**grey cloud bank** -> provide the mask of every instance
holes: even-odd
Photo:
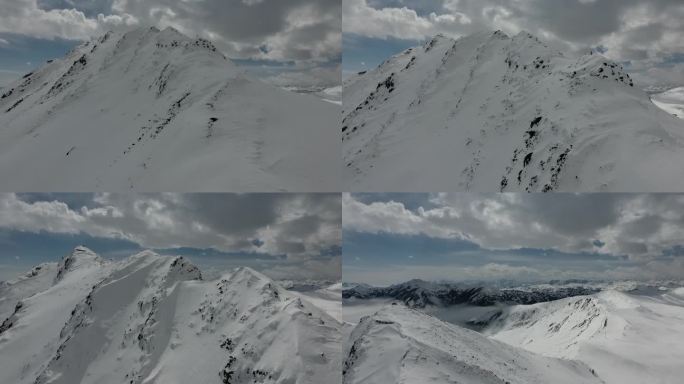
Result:
[[[601,50],[608,57],[628,64],[630,70],[643,85],[662,84],[684,85],[684,38],[684,3],[678,0],[517,0],[461,0],[421,1],[345,0],[343,4],[343,29],[346,33],[381,39],[392,38],[421,40],[438,33],[457,37],[484,30],[500,29],[509,34],[515,34],[522,30],[527,30],[565,51],[585,51],[592,48]]]
[[[339,0],[211,0],[203,1],[157,0],[0,0],[0,34],[9,33],[44,39],[86,40],[110,30],[127,29],[137,26],[153,25],[163,28],[170,26],[192,37],[197,36],[207,38],[215,42],[218,48],[234,59],[254,60],[258,62],[273,63],[275,68],[285,63],[293,70],[306,77],[306,81],[326,85],[337,84],[329,77],[322,77],[310,68],[331,67],[341,59],[341,4]]]
[[[673,194],[556,194],[502,194],[477,195],[469,194],[410,195],[405,199],[414,205],[410,209],[398,198],[379,195],[377,200],[370,200],[367,195],[356,196],[347,194],[343,198],[343,228],[346,233],[363,233],[380,238],[387,235],[413,240],[419,249],[431,252],[430,239],[452,239],[470,242],[478,246],[478,250],[454,250],[450,253],[441,255],[438,262],[419,254],[410,260],[383,254],[383,261],[391,260],[382,269],[382,275],[387,278],[394,275],[409,278],[498,279],[511,278],[534,280],[567,279],[684,279],[684,258],[682,230],[684,226],[684,196]],[[378,270],[355,264],[351,257],[345,260],[345,270],[368,282]],[[400,252],[400,248],[387,245],[388,253]],[[414,202],[422,195],[424,205]]]
[[[0,194],[0,230],[55,234],[84,234],[97,238],[123,239],[138,244],[141,248],[170,249],[185,247],[200,249],[212,249],[228,253],[258,254],[258,258],[278,260],[271,274],[280,277],[327,276],[339,276],[340,260],[341,228],[340,196],[336,194],[168,194],[20,194]]]

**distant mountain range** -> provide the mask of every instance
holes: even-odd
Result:
[[[598,292],[599,288],[578,286],[569,287],[565,286],[525,289],[508,288],[504,289],[480,286],[476,287],[469,287],[462,284],[442,283],[434,283],[416,279],[407,282],[386,287],[373,287],[366,285],[349,285],[343,291],[343,298],[347,299],[352,298],[364,299],[375,298],[390,298],[398,300],[412,308],[423,308],[429,305],[442,306],[465,304],[480,306],[489,306],[500,303],[513,304],[531,304],[550,301],[568,297],[591,294]]]
[[[479,333],[449,324],[419,311],[407,308],[401,305],[386,306],[373,316],[365,317],[353,331],[345,348],[344,377],[343,384],[370,383],[394,383],[398,384],[421,383],[509,383],[513,384],[572,383],[598,384],[603,382],[590,367],[580,362],[542,356],[489,338]]]

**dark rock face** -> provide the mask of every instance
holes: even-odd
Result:
[[[16,305],[14,311],[11,315],[0,324],[0,335],[1,335],[6,331],[12,327],[17,320],[18,318],[18,314],[23,307],[23,302],[19,301]]]

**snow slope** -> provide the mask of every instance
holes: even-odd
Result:
[[[337,283],[327,287],[312,291],[299,292],[300,296],[314,305],[322,309],[339,322],[343,322],[342,313],[342,283]]]
[[[677,87],[664,92],[657,94],[651,96],[653,103],[665,111],[678,117],[684,120],[684,87]]]
[[[346,349],[347,355],[344,366],[344,383],[497,383],[527,384],[540,383],[603,383],[582,363],[540,356],[488,338],[478,333],[443,322],[421,312],[398,305],[389,305],[372,316],[363,318],[352,334]]]
[[[34,267],[24,275],[20,276],[14,280],[0,282],[0,319],[6,319],[14,310],[16,303],[35,294],[43,291],[51,287],[56,276],[58,267],[57,263],[44,263]]]
[[[547,303],[516,306],[493,323],[486,332],[493,338],[546,356],[580,360],[586,363],[607,383],[679,383],[684,373],[684,368],[681,363],[684,358],[684,346],[681,342],[684,338],[684,307],[659,298],[629,295],[615,291],[605,291],[594,295],[569,298]],[[668,295],[677,295],[679,291],[675,290]]]
[[[684,122],[658,109],[644,91],[637,89],[621,66],[595,53],[572,59],[550,48],[533,36],[523,32],[511,38],[499,31],[492,33],[479,33],[456,40],[439,35],[423,46],[409,49],[389,59],[373,70],[352,76],[344,81],[342,135],[343,163],[343,184],[351,191],[531,191],[679,191],[684,189],[684,172],[679,165],[684,161]]]
[[[173,29],[142,28],[125,33],[109,33],[74,49],[62,59],[53,60],[4,89],[0,98],[0,177],[4,188],[14,191],[122,191],[133,189],[140,191],[339,191],[340,165],[338,136],[333,132],[339,121],[339,107],[310,95],[294,94],[252,78],[234,65],[207,40],[189,38]]]
[[[146,251],[115,263],[87,257],[76,250],[71,262],[61,262],[60,266],[69,265],[52,287],[24,299],[0,330],[0,382],[23,383],[235,383],[314,383],[339,381],[341,365],[341,324],[324,311],[282,288],[263,275],[248,268],[239,268],[214,281],[202,281],[199,269],[181,257],[165,257]]]

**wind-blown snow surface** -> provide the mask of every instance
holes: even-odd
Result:
[[[280,287],[264,276],[248,268],[239,268],[215,281],[202,281],[200,271],[183,258],[165,257],[146,251],[119,262],[105,261],[81,246],[56,266],[41,269],[40,282],[28,289],[27,277],[6,284],[0,293],[4,301],[19,299],[0,327],[0,383],[11,383],[306,383],[339,382],[341,366],[340,323],[324,311],[299,296]]]
[[[443,322],[421,312],[398,305],[385,307],[372,316],[364,317],[352,333],[346,349],[347,356],[344,365],[344,383],[488,383],[532,384],[537,383],[603,383],[584,363],[541,356],[488,338],[478,333]]]
[[[342,322],[342,283],[337,283],[327,287],[312,291],[308,291],[300,292],[300,295],[306,300],[318,307],[326,311],[331,316],[340,322]]]
[[[684,296],[680,288],[667,293],[661,298],[629,295],[615,291],[606,291],[590,296],[576,297],[545,303],[512,307],[509,312],[492,324],[487,332],[493,338],[547,356],[583,361],[589,366],[607,383],[679,383],[684,375],[684,367],[681,363],[684,359],[684,301],[677,304],[675,300]]]
[[[667,112],[672,114],[684,120],[684,87],[679,87],[668,90],[662,93],[656,94],[651,97],[654,104]]]
[[[172,29],[143,28],[126,33],[110,33],[77,47],[62,59],[56,59],[4,89],[0,99],[0,176],[4,188],[14,191],[121,191],[131,189],[142,191],[339,191],[340,168],[339,139],[334,131],[339,123],[339,107],[312,96],[288,92],[250,77],[224,57],[209,41],[189,38]]]
[[[637,89],[621,66],[596,53],[570,59],[525,32],[512,37],[498,32],[474,34],[458,40],[437,36],[423,46],[410,49],[389,59],[376,69],[353,76],[344,81],[342,137],[344,186],[353,191],[547,191],[681,191],[684,187],[684,122],[658,108],[644,91]]]
[[[320,92],[319,94],[325,101],[342,106],[342,86],[333,87],[327,88]]]

